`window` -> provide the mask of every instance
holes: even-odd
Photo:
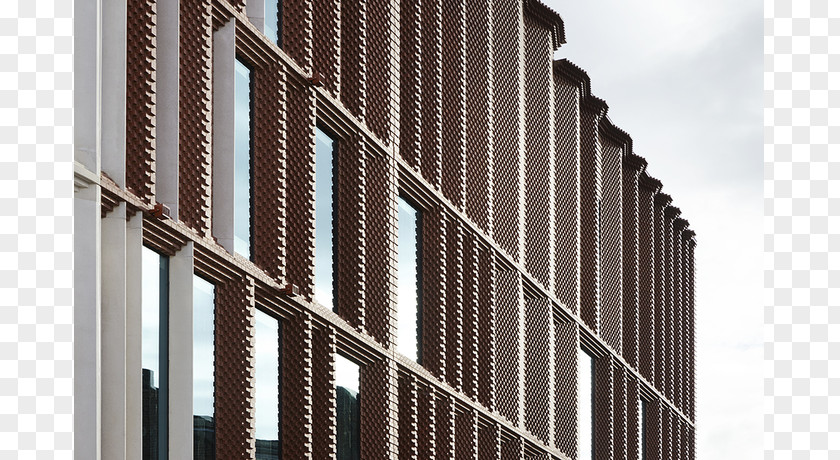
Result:
[[[214,334],[215,312],[215,288],[212,284],[197,276],[193,277],[193,418],[194,428],[193,432],[194,460],[215,460],[214,391]]]
[[[329,136],[319,129],[316,129],[315,193],[315,239],[314,300],[324,306],[333,309],[333,241],[332,236],[333,220],[333,200],[332,196],[333,180],[333,173],[332,175],[334,142]]]
[[[142,451],[144,460],[162,460],[167,458],[168,448],[167,436],[168,408],[168,333],[168,258],[143,246],[142,253],[141,352],[142,378]]]
[[[358,460],[360,455],[359,440],[360,427],[359,418],[359,366],[353,362],[337,354],[335,358],[336,384],[336,407],[337,421],[336,425],[337,455],[336,460]]]
[[[582,350],[578,350],[579,364],[579,425],[578,429],[579,435],[579,459],[593,459],[592,441],[593,437],[593,360],[591,356]]]
[[[278,320],[264,312],[257,310],[256,315],[256,345],[255,349],[256,361],[256,402],[255,406],[256,424],[256,460],[274,460],[279,459],[279,434],[280,430],[279,419],[280,404],[279,397],[280,373],[279,367],[280,329]]]
[[[419,278],[419,252],[420,248],[418,240],[420,214],[414,207],[400,196],[398,202],[399,211],[398,216],[398,293],[397,314],[398,318],[397,339],[397,351],[417,362],[419,354],[418,326],[419,322],[419,292],[418,288]]]
[[[250,69],[237,59],[235,65],[235,72],[234,87],[235,92],[234,113],[234,251],[249,259],[251,254],[251,136],[252,132],[251,107],[251,82]]]
[[[264,32],[266,36],[279,46],[281,43],[280,36],[281,30],[280,28],[281,20],[279,16],[280,10],[280,0],[265,0],[264,7],[265,20],[264,25]]]

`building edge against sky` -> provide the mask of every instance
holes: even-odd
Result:
[[[695,458],[694,313],[694,233],[633,148],[630,136],[609,122],[606,103],[591,94],[588,75],[572,63],[551,57],[565,39],[561,16],[534,0],[494,0],[486,2],[313,1],[235,0],[78,0],[75,4],[75,408],[76,458],[559,458]]]

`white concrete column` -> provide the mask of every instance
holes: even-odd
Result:
[[[106,0],[101,5],[101,38],[99,43],[101,47],[100,88],[100,100],[101,105],[100,122],[101,147],[100,151],[102,171],[118,184],[121,188],[125,188],[126,101],[126,2]]]
[[[126,203],[121,203],[102,220],[101,248],[102,252],[101,278],[102,298],[101,325],[101,342],[107,344],[101,348],[101,453],[103,459],[114,460],[125,460],[126,418],[126,295],[126,247],[127,243],[126,226]],[[76,430],[84,428],[76,426]]]
[[[261,32],[265,32],[265,0],[248,0],[246,5],[247,15],[251,23],[257,27]]]
[[[179,131],[179,34],[180,0],[157,0],[157,43],[161,45],[157,49],[157,67],[156,71],[157,97],[156,115],[157,119],[156,158],[156,200],[170,208],[170,215],[173,220],[178,220],[178,205]]]
[[[213,118],[212,184],[213,188],[212,201],[212,232],[222,246],[232,253],[234,252],[234,155],[235,55],[235,25],[233,19],[215,32],[213,38]]]
[[[143,274],[142,259],[143,242],[142,229],[142,213],[137,213],[127,222],[125,259],[126,279],[125,343],[126,349],[124,369],[126,384],[126,405],[125,409],[126,419],[126,460],[142,460],[142,454],[142,299]]]
[[[169,271],[169,419],[169,459],[193,459],[193,409],[192,404],[193,372],[193,253],[193,242],[189,242],[180,251],[170,258]]]

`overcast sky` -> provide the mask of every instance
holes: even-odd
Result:
[[[567,59],[585,69],[591,78],[593,93],[608,102],[610,120],[633,136],[635,152],[649,160],[648,171],[664,183],[663,192],[670,194],[698,235],[697,254],[698,454],[700,459],[760,459],[762,438],[761,289],[762,232],[762,108],[763,13],[761,0],[687,2],[671,0],[543,0],[564,18],[567,42],[554,56]]]

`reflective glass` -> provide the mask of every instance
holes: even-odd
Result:
[[[161,460],[167,458],[167,390],[168,352],[167,348],[168,288],[168,258],[143,246],[142,253],[141,351],[142,381],[142,454],[144,460]]]
[[[264,12],[265,16],[264,29],[265,35],[275,43],[279,45],[279,31],[278,4],[280,0],[265,0]]]
[[[418,277],[418,212],[407,202],[399,196],[398,201],[399,212],[398,217],[398,309],[397,351],[402,354],[416,361],[418,357]]]
[[[234,121],[234,251],[250,259],[251,245],[251,198],[250,194],[251,180],[250,168],[251,164],[251,84],[250,69],[237,59],[235,66],[235,96]]]
[[[316,129],[315,195],[315,240],[314,295],[315,301],[328,308],[333,308],[333,244],[332,233],[333,203],[332,194],[333,176],[332,171],[334,141],[320,129]]]
[[[277,319],[257,309],[256,316],[256,404],[255,408],[256,416],[256,460],[275,460],[279,458],[279,340],[279,323]]]
[[[193,433],[194,455],[194,460],[215,460],[214,390],[214,339],[215,289],[214,285],[195,275],[193,281],[193,417],[194,429]]]
[[[593,459],[592,443],[593,437],[592,399],[593,395],[593,361],[591,356],[582,350],[579,350],[579,445],[580,459]]]
[[[358,460],[360,455],[359,442],[359,366],[353,362],[337,354],[335,363],[336,377],[337,451],[337,460]]]

